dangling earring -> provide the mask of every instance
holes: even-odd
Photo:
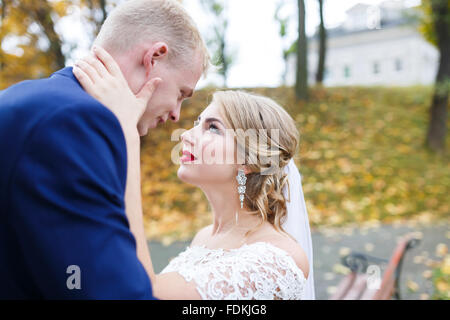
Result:
[[[239,184],[238,189],[239,196],[241,205],[241,208],[243,208],[244,195],[246,190],[246,185],[245,187],[246,181],[247,179],[243,170],[241,169],[238,170],[238,174],[236,177],[238,184]]]

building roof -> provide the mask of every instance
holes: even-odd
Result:
[[[392,14],[388,14],[386,11],[391,9],[384,2],[380,8],[380,22],[379,26],[381,30],[406,25],[417,26],[418,20],[414,12],[415,9],[409,8],[402,8],[400,12],[392,18]],[[380,29],[369,29],[368,27],[360,28],[348,28],[345,22],[339,26],[334,28],[327,28],[327,37],[331,38],[335,38],[366,32],[376,31]],[[346,11],[348,19],[357,14],[365,11],[372,6],[365,4],[358,3]],[[308,39],[313,40],[318,39],[318,28],[313,36]]]

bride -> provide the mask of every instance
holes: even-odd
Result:
[[[128,159],[128,173],[125,199],[130,228],[136,238],[138,255],[150,277],[155,297],[164,299],[315,299],[314,291],[312,246],[308,219],[301,184],[301,177],[292,158],[297,154],[298,134],[294,121],[283,108],[269,98],[239,91],[219,91],[214,93],[212,101],[202,112],[191,129],[181,135],[183,153],[177,175],[182,181],[200,187],[208,199],[213,215],[213,224],[202,229],[196,234],[190,246],[171,261],[161,273],[155,275],[143,230],[140,190],[140,148],[136,124],[153,92],[162,79],[153,79],[136,95],[131,92],[118,66],[105,50],[96,48],[96,59],[86,58],[76,63],[73,72],[85,90],[109,108],[117,117],[122,126],[127,145]]]

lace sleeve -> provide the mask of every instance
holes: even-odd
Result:
[[[192,247],[173,260],[163,272],[177,271],[188,282],[194,280],[198,291],[202,299],[223,300],[253,299],[257,300],[286,299],[302,300],[304,284],[306,280],[302,272],[297,266],[292,258],[285,251],[263,242],[244,246],[238,249],[226,250],[213,250],[202,247]]]

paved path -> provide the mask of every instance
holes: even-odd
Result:
[[[443,221],[432,225],[384,225],[360,228],[340,228],[316,230],[312,232],[314,256],[314,273],[317,299],[328,299],[344,275],[345,268],[340,264],[342,255],[346,254],[351,250],[362,252],[378,257],[389,259],[395,247],[398,237],[411,232],[416,232],[418,236],[422,238],[419,246],[409,251],[404,260],[401,278],[401,294],[403,299],[430,299],[433,293],[431,278],[427,278],[430,273],[432,261],[439,261],[441,258],[436,250],[439,244],[443,244],[450,248],[450,222]],[[176,242],[167,247],[158,242],[151,241],[149,244],[154,266],[156,272],[160,272],[167,264],[169,260],[187,247],[190,242]]]

